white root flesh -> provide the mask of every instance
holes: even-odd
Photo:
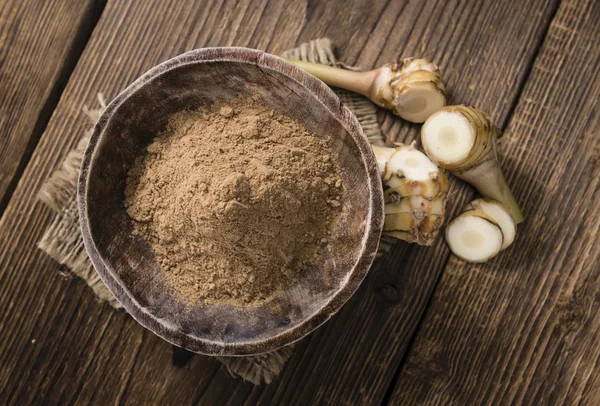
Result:
[[[446,93],[439,69],[435,64],[423,59],[409,58],[384,65],[380,68],[365,72],[357,72],[329,66],[296,60],[288,60],[320,79],[328,85],[345,89],[364,95],[378,105],[390,110],[395,114],[410,122],[421,123],[446,104]]]
[[[421,130],[421,137],[424,149],[429,157],[441,167],[450,171],[460,178],[473,185],[483,196],[496,200],[505,206],[517,224],[525,219],[502,173],[496,154],[496,141],[501,135],[500,131],[487,114],[477,108],[462,106],[446,106],[428,118]]]
[[[377,161],[384,185],[385,216],[384,229],[385,234],[410,242],[415,242],[422,245],[431,245],[438,233],[444,219],[448,188],[448,181],[444,173],[424,154],[416,149],[413,145],[409,146],[399,144],[394,148],[372,146]]]
[[[500,203],[492,199],[486,198],[482,198],[472,201],[465,209],[465,211],[480,210],[493,219],[501,229],[503,237],[502,251],[513,243],[516,233],[516,223],[506,208]]]
[[[481,198],[473,201],[467,205],[462,213],[447,226],[446,233],[446,240],[453,253],[464,260],[471,262],[484,262],[498,254],[498,252],[510,246],[514,240],[516,232],[516,223],[506,208],[500,203],[494,200],[486,198]]]
[[[397,115],[408,121],[416,123],[422,123],[431,115],[446,105],[446,92],[438,66],[424,59],[406,58],[406,59],[388,64],[379,69],[379,73],[372,88],[370,94],[365,95],[377,104],[392,111]]]
[[[492,258],[498,254],[502,248],[503,242],[503,235],[500,226],[489,216],[480,210],[470,210],[460,215],[450,222],[446,229],[446,240],[452,252],[457,256],[465,261],[477,263],[486,261]]]

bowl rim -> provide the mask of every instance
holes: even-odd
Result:
[[[197,49],[181,54],[154,67],[142,75],[112,100],[102,114],[95,126],[83,157],[78,181],[77,200],[81,230],[85,248],[96,271],[109,290],[133,318],[143,326],[170,343],[198,353],[209,355],[241,356],[268,352],[290,344],[302,338],[323,324],[343,306],[356,291],[367,274],[376,254],[383,225],[383,190],[376,161],[368,141],[356,117],[323,82],[280,57],[258,50],[242,47],[211,47]],[[114,112],[132,95],[148,83],[169,71],[191,64],[199,64],[209,62],[230,62],[252,64],[262,69],[275,71],[297,82],[308,90],[351,135],[360,152],[368,179],[371,202],[369,213],[365,221],[365,231],[358,260],[349,272],[347,281],[323,307],[293,327],[278,334],[265,339],[238,343],[214,341],[179,331],[167,323],[163,323],[145,308],[138,303],[117,277],[110,265],[105,263],[96,247],[91,234],[87,208],[87,187],[90,168],[105,129]]]

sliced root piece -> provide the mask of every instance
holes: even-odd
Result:
[[[497,126],[493,123],[487,114],[477,108],[462,106],[446,106],[427,119],[421,130],[421,137],[424,149],[429,157],[441,167],[450,171],[455,175],[473,185],[484,197],[488,197],[498,201],[506,207],[517,224],[525,219],[502,173],[497,158],[495,144],[501,133]]]
[[[476,140],[476,129],[464,114],[458,114],[449,106],[430,117],[423,126],[421,131],[421,135],[423,146],[428,156],[442,166],[450,170],[458,170],[460,164],[466,161],[474,147]]]
[[[446,240],[452,252],[457,256],[466,261],[475,263],[484,262],[492,258],[498,254],[502,248],[503,242],[503,236],[501,228],[491,217],[487,215],[481,210],[470,210],[460,215],[450,222],[446,229]]]
[[[465,211],[476,210],[480,210],[493,219],[498,224],[502,231],[503,239],[502,250],[503,250],[510,246],[514,240],[516,233],[516,225],[514,220],[506,208],[500,203],[492,199],[486,198],[483,198],[472,201],[465,209]]]
[[[431,245],[438,233],[444,219],[448,188],[448,180],[444,173],[424,154],[412,146],[407,146],[399,143],[395,148],[373,147],[381,173],[384,185],[385,213],[384,233],[410,242],[414,242],[424,245]]]

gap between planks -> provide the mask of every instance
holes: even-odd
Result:
[[[83,18],[75,34],[75,38],[70,50],[63,61],[56,80],[52,86],[48,97],[44,102],[35,122],[34,126],[26,143],[25,149],[18,162],[16,170],[13,176],[8,181],[4,195],[0,199],[0,221],[26,168],[41,137],[44,132],[68,82],[100,18],[108,0],[95,0],[89,10],[87,15]]]

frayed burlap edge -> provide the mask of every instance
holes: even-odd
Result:
[[[52,174],[42,187],[38,194],[39,199],[57,213],[38,243],[38,247],[58,262],[67,266],[77,276],[84,280],[94,292],[99,301],[106,301],[115,308],[122,307],[103,283],[88,258],[80,232],[78,212],[76,202],[77,182],[82,159],[91,135],[91,129],[81,139],[73,150],[69,152],[60,168]],[[104,99],[100,94],[97,98],[101,108],[94,110],[89,110],[85,105],[83,110],[90,119],[91,124],[95,123],[106,106]]]
[[[41,249],[58,262],[70,268],[74,274],[81,278],[92,288],[98,300],[107,302],[115,308],[121,308],[120,304],[101,281],[88,258],[81,236],[76,201],[77,182],[82,158],[92,131],[88,131],[68,155],[60,168],[50,176],[39,192],[39,199],[57,213],[52,222],[45,232],[38,244]],[[294,343],[273,352],[251,356],[237,357],[217,357],[232,375],[236,375],[254,384],[269,383],[277,377],[292,354]],[[376,107],[367,99],[359,95],[339,89],[333,89],[345,105],[353,111],[361,125],[366,136],[372,144],[383,145],[384,139],[376,119]],[[352,69],[338,62],[334,54],[334,47],[329,39],[325,38],[311,41],[282,54],[285,57]],[[84,106],[83,110],[89,118],[93,126],[106,106],[103,96],[98,94],[99,109],[91,110]],[[388,251],[392,243],[382,239],[378,255]]]

